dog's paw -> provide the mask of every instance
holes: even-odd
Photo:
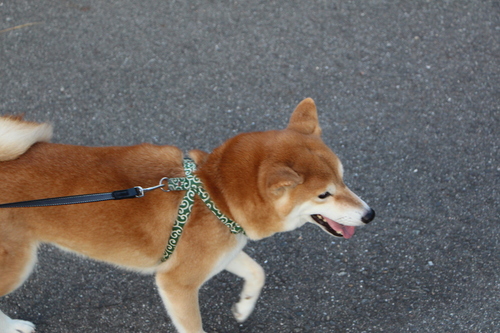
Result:
[[[236,320],[240,323],[244,322],[250,315],[253,311],[257,298],[255,297],[247,297],[249,298],[244,298],[239,301],[238,303],[234,304],[232,308],[232,312]]]
[[[10,325],[7,330],[6,333],[34,333],[35,331],[35,325],[32,323],[27,321],[19,320],[11,320]]]

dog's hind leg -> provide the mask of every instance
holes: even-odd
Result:
[[[0,235],[0,296],[3,296],[15,290],[24,282],[31,272],[36,261],[36,256],[37,244],[30,243],[20,237],[9,237],[9,230],[2,230],[2,235]],[[32,323],[25,321],[12,319],[0,311],[0,333],[31,333],[35,331],[35,327]],[[8,227],[4,228],[2,229],[9,229]]]
[[[35,332],[35,326],[30,322],[19,320],[14,320],[10,318],[1,311],[0,312],[0,333],[31,333]]]
[[[244,285],[241,293],[239,302],[233,306],[233,314],[238,322],[242,322],[246,320],[253,310],[262,288],[265,282],[265,274],[263,268],[243,251],[241,251],[229,264],[226,268],[226,270],[244,279]]]

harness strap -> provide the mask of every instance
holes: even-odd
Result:
[[[176,221],[175,222],[169,239],[166,248],[160,262],[165,262],[171,255],[175,249],[183,230],[184,226],[188,219],[193,207],[195,195],[198,195],[210,210],[216,215],[218,219],[228,227],[233,234],[244,234],[243,228],[225,215],[215,206],[208,193],[203,187],[201,180],[195,175],[196,165],[193,160],[189,158],[184,158],[183,163],[185,173],[185,177],[179,178],[168,178],[168,188],[172,191],[187,191],[179,207]]]

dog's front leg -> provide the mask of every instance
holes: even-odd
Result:
[[[172,274],[166,273],[160,273],[156,275],[156,281],[159,291],[168,313],[179,333],[205,333],[203,330],[201,316],[199,308],[198,297],[199,285],[194,285],[187,283]]]
[[[244,285],[241,293],[239,302],[233,306],[233,313],[237,321],[241,322],[245,321],[252,312],[255,306],[255,305],[265,281],[265,274],[263,268],[243,251],[241,251],[229,264],[226,268],[226,270],[244,279]]]

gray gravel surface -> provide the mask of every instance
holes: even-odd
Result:
[[[211,150],[236,133],[285,127],[292,109],[302,98],[313,97],[317,103],[325,140],[343,160],[348,184],[378,211],[376,220],[348,241],[331,238],[313,225],[250,244],[246,251],[265,267],[268,281],[253,315],[243,324],[236,324],[229,309],[238,296],[241,281],[228,273],[219,274],[201,289],[201,307],[206,332],[500,332],[499,225],[500,134],[500,2],[496,0],[414,1],[363,0],[259,1],[179,0],[0,0],[0,113],[25,113],[29,120],[50,121],[56,126],[54,142],[88,145],[125,145],[148,142]],[[174,332],[150,277],[124,271],[43,245],[36,270],[23,287],[0,301],[0,305],[7,314],[35,322],[39,332]]]

